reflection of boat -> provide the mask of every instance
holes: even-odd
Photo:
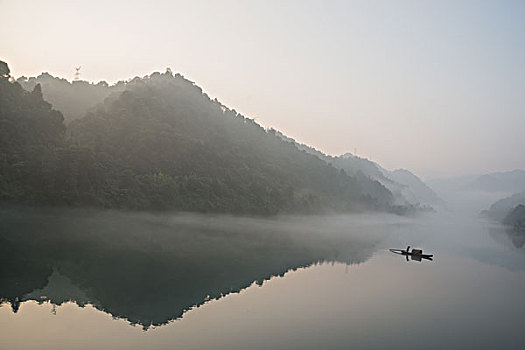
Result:
[[[429,254],[423,254],[423,251],[420,249],[412,249],[412,251],[410,251],[410,245],[406,250],[398,249],[390,249],[390,251],[396,254],[403,255],[405,255],[408,261],[408,257],[410,256],[412,260],[422,261],[420,260],[422,259],[432,260],[433,255]]]

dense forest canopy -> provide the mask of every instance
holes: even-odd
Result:
[[[195,84],[169,70],[115,85],[62,81],[55,87],[57,78],[44,75],[36,78],[18,80],[32,91],[25,91],[20,84],[10,79],[7,65],[0,81],[1,162],[0,183],[0,199],[37,204],[82,205],[138,209],[162,209],[249,214],[267,214],[301,212],[380,210],[402,212],[411,207],[395,205],[393,194],[380,183],[362,174],[353,174],[335,167],[314,155],[299,149],[295,143],[285,140],[274,130],[266,130],[252,120],[210,98]],[[45,83],[55,108],[75,105],[70,103],[85,93],[84,103],[67,111],[71,117],[66,129],[62,115],[45,101],[39,81]]]
[[[49,192],[54,183],[59,180],[54,178],[58,174],[57,170],[64,165],[61,155],[68,150],[64,140],[65,130],[62,114],[52,109],[50,104],[43,100],[41,86],[37,84],[31,92],[27,92],[19,85],[8,80],[8,73],[0,78],[0,199],[22,200],[31,202],[42,198],[43,192]]]

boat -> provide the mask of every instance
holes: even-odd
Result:
[[[418,260],[425,259],[432,260],[433,256],[432,254],[423,254],[423,251],[420,249],[412,249],[412,251],[410,251],[410,247],[406,247],[408,248],[406,250],[400,249],[390,249],[390,251],[396,254],[403,255],[407,256],[407,261],[409,256],[414,260]]]

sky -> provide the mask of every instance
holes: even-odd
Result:
[[[525,1],[403,1],[197,1],[119,1],[56,1],[0,0],[0,60],[8,62],[12,76],[35,76],[43,72],[72,80],[75,66],[81,66],[81,79],[96,82],[104,80],[110,83],[171,68],[197,84],[210,96],[266,127],[272,127],[301,142],[334,156],[348,152],[376,161],[388,169],[406,168],[425,178],[456,176],[525,168]]]

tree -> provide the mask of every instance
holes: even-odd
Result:
[[[0,61],[0,77],[5,78],[9,78],[10,74],[10,70],[6,62]]]

